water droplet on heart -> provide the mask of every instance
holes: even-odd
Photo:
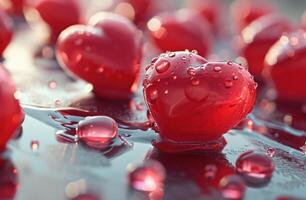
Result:
[[[222,68],[221,70],[221,67],[218,66],[214,67],[213,71],[214,70],[216,72],[221,72]]]
[[[220,183],[219,183],[221,191],[221,193],[224,199],[231,200],[242,200],[244,197],[246,189],[246,186],[243,180],[240,176],[234,175],[230,175],[221,179]]]
[[[170,92],[167,90],[165,90],[164,93],[166,95]]]
[[[155,68],[158,73],[162,73],[166,72],[169,68],[170,66],[170,62],[166,61],[167,60],[163,60],[161,61],[158,63],[157,63]]]
[[[199,85],[200,84],[200,80],[197,78],[191,78],[191,84],[195,86]]]
[[[191,53],[196,54],[198,54],[198,51],[196,50],[192,50]]]
[[[49,81],[48,86],[50,89],[56,89],[57,85],[57,82],[53,80],[51,81]]]
[[[143,164],[139,165],[130,164],[127,169],[129,173],[128,175],[129,181],[130,186],[135,189],[140,191],[151,192],[155,191],[163,187],[163,183],[165,178],[165,170],[163,166],[157,161],[150,160],[146,160]]]
[[[154,57],[151,61],[151,64],[154,64],[158,59],[158,57]]]
[[[104,67],[99,67],[97,70],[98,73],[103,73],[104,71]]]
[[[224,85],[226,88],[230,88],[233,87],[233,81],[231,80],[225,80]]]
[[[33,152],[37,152],[39,148],[39,141],[37,140],[32,140],[30,146],[31,144],[31,149]]]
[[[272,177],[274,170],[274,166],[273,162],[270,157],[264,154],[256,153],[252,151],[248,151],[240,155],[236,162],[236,168],[237,172],[241,174],[245,179],[248,182],[255,184],[259,184],[267,182]]]
[[[187,60],[186,56],[183,56],[181,59],[185,62]]]
[[[175,55],[175,52],[170,52],[169,51],[168,56],[171,58],[175,57],[176,53]]]
[[[205,178],[212,179],[214,179],[216,175],[217,171],[217,167],[215,165],[211,164],[207,165],[205,167],[205,172],[204,174]]]
[[[266,151],[266,155],[270,157],[274,157],[274,156],[276,152],[277,151],[273,148],[268,148]]]
[[[175,76],[174,74],[172,78],[174,79],[172,80],[174,80],[178,79],[177,78],[176,74]]]
[[[76,134],[79,139],[89,146],[95,148],[104,148],[109,146],[109,145],[113,140],[113,139],[117,137],[118,132],[118,128],[117,124],[112,118],[105,116],[97,116],[93,117],[87,117],[83,120],[78,123],[76,130]]]
[[[239,79],[237,75],[233,75],[233,80],[238,80]]]
[[[155,86],[153,85],[149,85],[146,89],[147,92],[146,92],[148,96],[149,100],[154,101],[158,98],[158,92]]]
[[[195,76],[196,74],[196,72],[194,68],[190,67],[187,69],[187,73],[191,76]]]
[[[228,61],[227,64],[231,66],[232,64],[233,66],[233,62],[232,61]]]

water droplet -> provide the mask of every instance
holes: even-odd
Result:
[[[158,98],[158,92],[155,86],[151,84],[152,85],[150,85],[146,88],[146,92],[147,96],[149,99],[149,100],[154,101]]]
[[[158,57],[154,57],[151,61],[151,64],[154,64],[158,59]]]
[[[228,61],[227,64],[229,65],[233,65],[233,62],[232,61]]]
[[[166,95],[170,92],[167,90],[165,90],[164,93]]]
[[[266,151],[266,155],[268,155],[270,157],[274,157],[274,156],[276,152],[277,151],[273,148],[268,148]]]
[[[251,119],[247,119],[246,123],[246,127],[245,128],[250,131],[254,130],[253,129],[254,124],[252,120]]]
[[[102,66],[98,68],[97,71],[99,73],[103,73],[104,71],[104,66],[103,68]]]
[[[204,100],[208,97],[209,91],[208,87],[204,82],[200,82],[202,83],[200,84],[196,87],[192,84],[188,84],[185,88],[184,93],[185,91],[185,95],[189,100],[199,102]]]
[[[117,137],[118,132],[118,128],[117,124],[112,118],[105,116],[96,116],[94,117],[87,117],[83,120],[79,122],[77,127],[76,129],[76,133],[78,138],[89,146],[95,148],[104,148],[109,146],[109,145],[113,140],[113,139]]]
[[[218,66],[216,66],[215,68],[214,66],[214,71],[217,72],[221,72],[222,68]]]
[[[57,86],[57,82],[53,80],[51,81],[49,81],[48,86],[50,89],[55,89]]]
[[[237,75],[233,75],[233,80],[238,80],[239,79]]]
[[[190,67],[187,69],[187,73],[191,76],[195,76],[196,74],[196,72],[194,68]]]
[[[167,71],[170,67],[170,62],[169,62],[165,60],[162,60],[158,63],[157,63],[155,68],[158,73],[163,73]]]
[[[54,101],[54,103],[56,106],[60,106],[61,104],[61,100],[58,99]]]
[[[221,193],[224,198],[224,199],[231,200],[239,200],[243,199],[245,194],[246,188],[246,186],[243,180],[240,176],[234,175],[230,175],[221,179],[220,184]]]
[[[258,83],[256,81],[254,84],[254,88],[257,89],[258,85]]]
[[[191,53],[196,54],[198,54],[198,51],[196,50],[192,50]]]
[[[172,80],[174,80],[178,79],[177,78],[176,74],[175,76],[174,74],[172,78],[174,79]]]
[[[176,53],[175,55],[175,52],[170,52],[169,51],[168,56],[171,58],[175,57]]]
[[[165,178],[165,170],[163,166],[157,161],[150,160],[146,160],[142,165],[137,166],[133,164],[130,164],[127,169],[129,173],[128,175],[129,179],[129,183],[131,187],[135,189],[140,191],[151,192],[155,191],[163,187],[163,183]]]
[[[230,88],[233,87],[233,81],[231,80],[225,80],[224,84],[226,88]]]
[[[183,56],[181,59],[185,62],[187,60],[186,56]]]
[[[211,164],[207,165],[205,167],[205,175],[204,173],[205,178],[212,179],[214,179],[216,175],[217,171],[217,167],[215,165]]]
[[[197,78],[193,78],[195,77],[191,78],[191,84],[195,86],[199,85],[200,84],[200,80]]]
[[[264,154],[256,153],[252,151],[248,151],[240,155],[236,162],[236,169],[238,173],[242,174],[246,181],[250,183],[256,184],[260,184],[265,183],[270,180],[273,174],[274,170],[274,165],[272,159]]]
[[[39,148],[39,141],[37,140],[32,140],[31,143],[31,149],[33,152],[37,152]]]

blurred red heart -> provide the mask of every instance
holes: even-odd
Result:
[[[50,41],[54,43],[55,43],[58,37],[58,36],[63,30],[72,25],[80,23],[81,17],[80,10],[80,6],[77,0],[39,0],[35,5],[35,9],[37,10],[41,17],[48,25],[51,30],[51,37]]]
[[[4,11],[0,9],[0,56],[2,56],[3,52],[6,48],[10,42],[12,38],[13,34],[13,23],[9,17],[8,17]]]
[[[280,16],[276,15],[266,15],[261,17],[254,21],[249,25],[242,31],[241,44],[239,45],[239,49],[241,56],[245,58],[248,64],[250,73],[254,75],[258,81],[262,78],[262,73],[264,66],[264,61],[266,54],[270,48],[282,35],[284,33],[292,29],[290,22],[286,19]]]
[[[155,16],[149,21],[147,25],[150,32],[153,40],[157,47],[159,47],[161,51],[179,51],[187,49],[193,49],[197,50],[200,55],[205,56],[207,55],[211,47],[211,41],[210,43],[211,36],[208,23],[207,21],[194,11],[190,10],[180,10],[174,13],[166,13],[159,16]]]
[[[149,110],[158,126],[161,138],[164,141],[180,143],[204,143],[219,139],[225,133],[239,123],[252,109],[255,102],[256,94],[256,85],[253,78],[245,68],[240,65],[230,62],[209,62],[200,56],[190,52],[185,51],[181,52],[171,52],[167,54],[162,54],[158,58],[153,60],[153,62],[147,69],[144,81],[144,94]]]
[[[275,88],[277,92],[277,98],[282,101],[286,101],[302,103],[306,102],[306,61],[306,32],[301,30],[282,36],[269,51],[265,59],[267,66],[265,69],[264,73],[267,78],[268,79],[272,78]]]
[[[19,104],[14,95],[16,94],[15,87],[9,75],[2,65],[0,65],[0,102],[2,106],[1,105],[0,119],[1,123],[0,124],[0,150],[3,150],[8,140],[12,137],[15,132],[17,128],[19,128],[20,124],[23,119],[23,113]]]
[[[121,16],[110,13],[102,12],[93,16],[89,21],[88,25],[78,25],[72,26],[63,31],[59,38],[57,46],[57,56],[63,67],[84,80],[92,84],[94,92],[98,97],[110,99],[128,99],[136,90],[139,76],[141,53],[141,42],[140,38],[141,34],[135,26],[127,19]]]

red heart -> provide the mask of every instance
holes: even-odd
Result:
[[[254,21],[242,31],[242,42],[240,45],[240,51],[241,55],[245,58],[248,64],[250,73],[252,74],[259,80],[261,79],[264,66],[264,61],[266,54],[271,47],[282,35],[284,33],[292,29],[290,22],[286,19],[277,15],[266,15]]]
[[[37,10],[41,17],[48,25],[51,30],[51,37],[50,41],[54,43],[56,42],[58,36],[63,30],[72,25],[80,23],[81,14],[80,13],[80,7],[79,3],[75,0],[39,0],[35,6],[36,11]]]
[[[63,67],[76,75],[92,84],[94,88],[94,92],[98,97],[112,99],[127,99],[134,93],[137,88],[137,83],[139,76],[141,53],[141,48],[140,33],[136,27],[127,19],[118,15],[104,12],[102,12],[93,16],[87,25],[75,25],[63,31],[59,38],[57,46],[57,56]]]
[[[286,101],[305,103],[306,101],[306,36],[306,32],[301,30],[282,36],[278,41],[269,51],[266,57],[265,61],[267,65],[265,69],[265,74],[268,79],[272,78],[275,87],[277,92],[277,96],[279,100]]]
[[[13,34],[13,28],[12,26],[13,24],[11,20],[6,14],[3,10],[0,9],[0,56],[2,56],[3,52],[6,48],[10,42],[12,38]]]
[[[1,123],[0,124],[0,150],[4,149],[7,142],[12,136],[20,125],[20,124],[23,119],[23,113],[20,106],[18,101],[14,98],[15,92],[15,87],[7,72],[3,67],[4,66],[0,65],[0,101],[1,105],[5,105],[6,106],[1,106],[0,119]]]
[[[177,51],[187,49],[194,49],[198,51],[200,55],[205,56],[208,54],[211,45],[210,42],[211,37],[209,27],[207,21],[194,11],[188,10],[181,10],[174,13],[168,13],[158,16],[153,17],[148,23],[148,28],[151,32],[151,36],[156,46],[160,48],[163,52],[168,51]]]
[[[222,135],[235,126],[252,110],[256,96],[256,85],[253,78],[245,68],[240,65],[230,62],[209,62],[195,53],[186,52],[173,52],[161,55],[156,59],[153,62],[147,69],[144,82],[144,95],[150,112],[158,126],[162,141],[177,143],[204,143],[219,139]]]

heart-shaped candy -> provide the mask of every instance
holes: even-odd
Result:
[[[21,121],[22,121],[24,116],[18,101],[17,101],[15,97],[16,93],[15,87],[9,75],[2,65],[0,65],[0,102],[1,106],[0,119],[1,123],[0,124],[0,150],[3,150],[5,147],[7,142],[12,136],[20,125]]]
[[[110,13],[102,12],[93,16],[89,21],[88,25],[79,25],[71,26],[61,33],[57,45],[57,56],[62,66],[82,79],[92,84],[94,93],[99,97],[110,99],[128,99],[136,90],[139,76],[141,53],[141,35],[137,28],[127,19],[121,16]]]
[[[277,96],[278,100],[290,102],[301,103],[306,103],[306,37],[306,32],[302,30],[299,30],[292,33],[282,36],[272,47],[267,54],[265,61],[267,65],[265,69],[264,73],[267,79],[271,80],[272,77],[275,88],[277,92]]]
[[[248,71],[243,66],[230,62],[209,62],[197,54],[186,51],[181,52],[172,52],[160,55],[159,57],[154,59],[151,65],[147,67],[144,83],[144,94],[148,108],[158,127],[160,136],[162,141],[179,144],[201,144],[220,139],[224,133],[238,124],[252,109],[255,102],[256,94],[256,84]]]

